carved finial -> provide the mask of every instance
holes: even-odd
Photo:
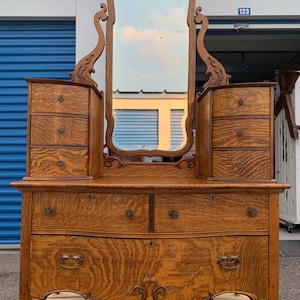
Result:
[[[91,73],[95,73],[94,66],[95,63],[102,53],[104,49],[105,42],[105,38],[103,30],[99,23],[99,20],[106,21],[108,17],[106,13],[107,9],[107,5],[103,3],[99,6],[101,7],[101,11],[97,12],[94,17],[94,23],[96,30],[98,34],[98,41],[96,47],[87,55],[80,60],[75,67],[74,71],[70,72],[71,77],[73,82],[90,84],[96,87],[98,86],[96,82],[91,78]]]
[[[209,76],[209,80],[203,85],[204,90],[209,87],[224,85],[228,85],[230,80],[231,76],[227,74],[223,66],[219,61],[209,54],[205,47],[204,42],[204,37],[208,27],[208,18],[201,13],[203,7],[197,7],[195,13],[195,23],[199,24],[202,23],[201,29],[199,31],[197,38],[197,50],[200,56],[206,65],[207,69],[205,74]]]

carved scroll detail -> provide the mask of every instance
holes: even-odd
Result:
[[[188,168],[192,168],[195,167],[195,155],[192,155],[192,157],[187,157],[183,158],[177,162],[174,166],[179,169],[183,169],[184,167]]]
[[[114,156],[110,156],[105,153],[104,154],[104,161],[105,167],[106,167],[110,168],[114,166],[114,164],[118,165],[116,167],[118,168],[125,167],[125,163],[124,163],[118,158]]]
[[[202,7],[197,7],[195,13],[195,22],[198,24],[202,23],[201,29],[199,31],[197,38],[197,50],[201,58],[205,63],[207,68],[206,73],[209,77],[208,81],[203,85],[204,90],[209,87],[224,85],[228,85],[230,80],[231,76],[227,74],[223,66],[219,61],[209,54],[205,47],[204,42],[204,37],[208,27],[208,21],[207,17],[202,14],[201,15]]]
[[[141,296],[140,300],[156,300],[160,299],[157,297],[162,296],[164,296],[174,291],[162,285],[158,285],[157,281],[155,277],[146,277],[148,278],[144,278],[142,285],[138,285],[134,286],[131,290],[128,291],[128,294],[134,296]]]
[[[106,21],[108,17],[106,13],[107,11],[107,7],[105,3],[100,4],[101,10],[95,14],[94,19],[94,23],[96,30],[98,34],[98,41],[96,47],[87,55],[80,60],[75,67],[74,71],[70,72],[71,77],[73,82],[80,83],[90,84],[96,87],[99,85],[91,78],[91,73],[95,73],[94,66],[95,63],[102,53],[104,49],[105,43],[105,38],[103,30],[99,22],[101,20]]]

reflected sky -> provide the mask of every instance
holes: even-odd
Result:
[[[169,92],[186,92],[188,84],[187,78],[188,72],[188,36],[187,15],[188,1],[184,0],[115,0],[115,5],[116,21],[114,27],[113,81],[113,90],[125,91],[130,92],[143,90],[145,92],[161,92],[165,90]]]

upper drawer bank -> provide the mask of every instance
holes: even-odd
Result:
[[[80,84],[76,84],[72,82],[43,79],[28,79],[28,89],[27,154],[27,170],[26,179],[42,179],[93,178],[98,177],[102,175],[103,156],[101,150],[103,147],[103,115],[104,111],[103,106],[103,94],[92,86]],[[35,156],[34,152],[37,147],[44,153],[51,153],[52,157],[49,159],[45,156]],[[63,160],[64,154],[69,148],[71,151],[67,161]],[[81,167],[79,168],[69,165],[72,161]],[[87,155],[77,156],[84,151]],[[72,159],[72,153],[74,153],[74,159]],[[65,171],[66,166],[68,166],[67,171]]]
[[[197,131],[196,148],[197,157],[196,172],[198,177],[213,180],[246,180],[265,181],[274,180],[274,123],[273,119],[274,87],[273,83],[250,83],[248,84],[236,84],[225,86],[212,88],[206,91],[198,97],[197,102],[196,125]],[[232,156],[235,160],[232,164]]]

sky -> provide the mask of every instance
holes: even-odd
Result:
[[[184,0],[115,0],[115,7],[116,21],[114,27],[113,82],[113,90],[134,92],[142,90],[145,92],[161,92],[165,90],[169,92],[187,92],[188,56],[188,36],[187,15],[188,1]]]

